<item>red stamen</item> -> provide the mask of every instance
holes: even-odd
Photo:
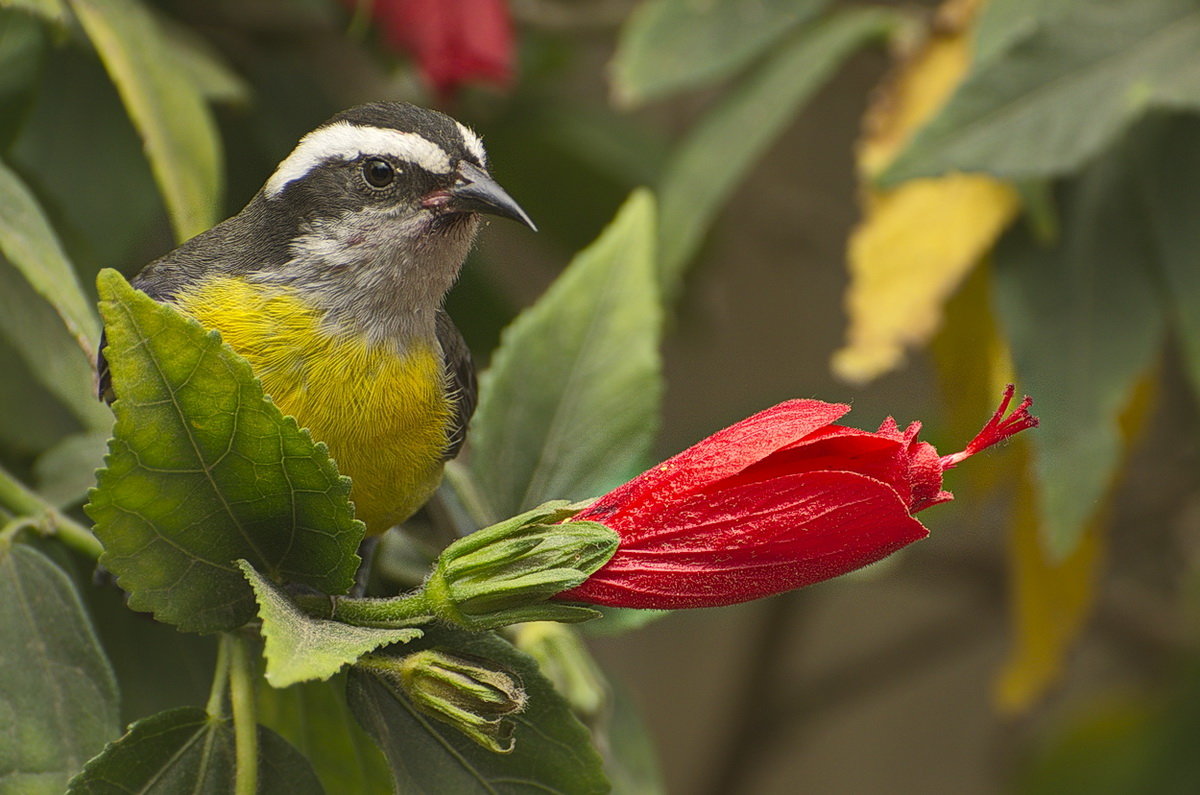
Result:
[[[944,470],[953,467],[967,458],[1028,428],[1037,427],[1039,419],[1027,412],[1033,401],[1031,397],[1026,396],[1013,412],[1005,418],[1004,415],[1014,395],[1014,385],[1010,384],[1005,389],[1003,400],[991,418],[963,451],[941,457],[940,462]]]

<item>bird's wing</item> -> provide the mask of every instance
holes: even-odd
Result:
[[[436,320],[436,336],[443,353],[443,368],[450,400],[453,405],[453,414],[448,434],[448,443],[444,457],[447,461],[457,456],[465,440],[468,425],[477,403],[477,381],[471,354],[461,334],[445,310],[439,310]]]

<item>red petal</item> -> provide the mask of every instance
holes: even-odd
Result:
[[[673,609],[734,604],[805,586],[860,568],[928,535],[926,528],[908,514],[906,503],[885,483],[851,472],[812,472],[745,484],[711,497],[701,495],[661,514],[654,528],[639,528],[636,538],[624,538],[615,556],[582,585],[556,597],[565,600],[626,607]]]
[[[824,427],[849,411],[849,406],[812,400],[791,400],[760,412],[701,441],[600,498],[576,518],[605,522],[618,530],[651,521],[658,512],[713,483],[736,474],[781,449]]]
[[[375,0],[374,13],[390,44],[411,53],[417,61],[423,76],[440,94],[451,92],[463,83],[478,79],[505,85],[511,78],[514,57],[513,30],[505,0]]]

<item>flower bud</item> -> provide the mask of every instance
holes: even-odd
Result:
[[[357,664],[380,675],[399,688],[416,710],[452,726],[483,747],[500,754],[513,751],[513,722],[505,718],[523,711],[528,700],[517,676],[489,660],[431,649],[416,652],[400,658],[377,655],[364,656]]]
[[[471,630],[487,630],[518,622],[539,620],[578,621],[597,616],[595,610],[547,602],[552,597],[583,582],[609,559],[618,547],[619,535],[597,522],[584,521],[555,524],[575,512],[562,501],[551,503],[461,538],[444,550],[424,588],[424,595],[432,611],[442,618]]]

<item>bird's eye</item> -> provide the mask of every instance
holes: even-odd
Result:
[[[388,161],[377,158],[372,158],[365,161],[362,166],[364,178],[368,184],[376,188],[384,188],[393,182],[395,175],[395,171],[393,167]]]

